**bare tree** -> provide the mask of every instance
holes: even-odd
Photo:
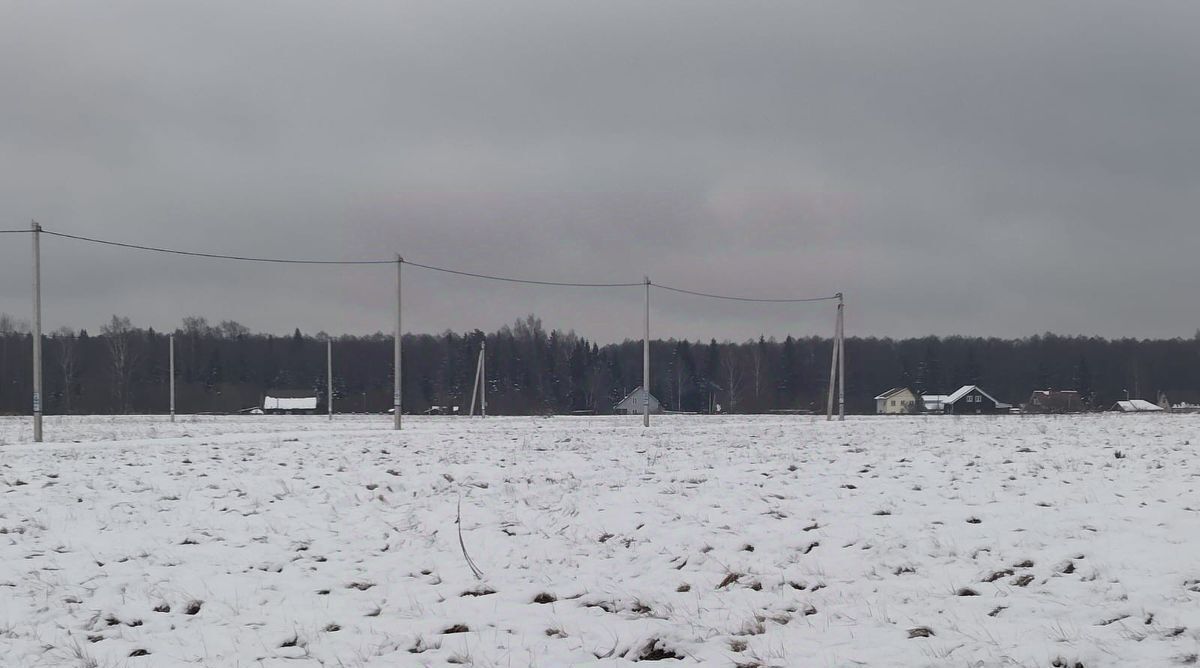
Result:
[[[756,405],[760,400],[761,382],[763,367],[765,363],[763,346],[760,344],[751,343],[749,347],[753,372],[754,394]]]
[[[251,334],[249,328],[233,320],[223,320],[216,328],[222,338],[234,340],[248,336]],[[185,328],[187,327],[186,318],[185,320]],[[329,335],[325,335],[326,340]]]
[[[726,353],[722,358],[721,363],[723,374],[727,383],[728,403],[728,412],[732,413],[736,409],[738,397],[742,392],[745,382],[744,364],[741,352],[736,344],[729,344]]]
[[[129,404],[129,393],[130,375],[135,359],[135,351],[132,344],[136,333],[129,318],[113,315],[110,321],[100,328],[105,338],[110,354],[114,396],[120,412],[127,412]]]
[[[77,373],[76,366],[77,358],[78,338],[75,332],[69,327],[63,326],[51,335],[56,344],[58,366],[62,374],[63,386],[63,412],[70,414],[72,389]]]

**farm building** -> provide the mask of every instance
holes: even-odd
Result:
[[[1141,399],[1128,400],[1118,401],[1113,407],[1113,411],[1126,412],[1159,412],[1165,409],[1149,401]]]
[[[975,385],[965,385],[942,401],[943,411],[948,414],[992,414],[1008,412],[1011,406],[996,399]]]
[[[318,406],[318,397],[310,391],[295,391],[271,390],[264,397],[262,407],[263,412],[269,414],[314,414]]]
[[[921,396],[921,400],[923,405],[924,411],[930,413],[942,413],[944,404],[949,395],[937,395],[931,394]]]
[[[920,397],[911,389],[907,387],[895,387],[875,397],[877,414],[908,414],[919,412],[923,409],[923,404],[919,405]]]
[[[1084,400],[1076,390],[1036,390],[1032,394],[1024,409],[1028,412],[1035,413],[1073,413],[1085,410]]]
[[[649,412],[652,414],[658,414],[662,413],[661,405],[658,399],[651,394],[645,392],[640,385],[614,406],[614,412],[617,414],[632,415],[639,415],[643,413],[644,406],[647,396],[649,399]]]
[[[1200,412],[1200,392],[1192,390],[1170,390],[1160,392],[1158,405],[1172,412],[1180,412],[1193,413]]]

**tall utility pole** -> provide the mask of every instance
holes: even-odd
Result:
[[[42,407],[42,338],[40,272],[40,239],[41,225],[35,221],[31,221],[33,256],[33,330],[32,334],[33,372],[33,418],[34,442],[43,442]]]
[[[839,396],[839,421],[844,421],[845,413],[845,387],[846,383],[845,370],[845,351],[844,344],[845,340],[844,331],[844,300],[841,293],[838,293],[838,330]]]
[[[644,427],[650,427],[650,358],[649,347],[650,325],[650,290],[651,282],[649,278],[644,276],[645,290],[644,334],[643,343],[643,369],[642,388],[644,393],[643,412],[643,419]]]
[[[833,417],[835,394],[838,379],[838,375],[840,352],[840,343],[842,304],[842,297],[840,292],[837,296],[839,304],[835,321],[835,330],[832,342],[832,351],[827,400],[827,421],[831,421]]]
[[[176,422],[176,403],[175,380],[175,337],[173,333],[169,337],[169,400],[170,422]]]
[[[329,421],[333,419],[333,388],[332,365],[332,340],[330,337],[327,341],[327,409]]]
[[[401,256],[397,254],[397,272],[396,293],[397,297],[396,320],[396,326],[394,340],[394,395],[393,400],[394,422],[394,430],[399,430],[403,427],[401,415],[402,409],[402,386],[401,382],[402,364],[401,360],[402,350],[402,270],[403,260]]]
[[[476,373],[473,381],[471,401],[468,413],[468,417],[473,416],[476,404],[476,398],[480,397],[480,417],[486,417],[486,380],[485,359],[486,341],[482,341],[477,361]]]

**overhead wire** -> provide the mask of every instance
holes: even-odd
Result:
[[[550,286],[596,288],[632,287],[644,285],[644,282],[589,283],[583,282],[548,281],[515,278],[469,272],[413,262],[408,260],[402,260],[403,264],[434,271],[469,277],[505,282]]]
[[[431,271],[466,277],[510,283],[558,287],[597,288],[621,288],[648,285],[663,290],[700,297],[730,301],[768,303],[807,303],[838,300],[842,298],[841,293],[829,296],[806,298],[761,298],[719,294],[686,289],[645,280],[636,282],[588,282],[539,280],[480,273],[427,264],[404,259],[338,260],[300,259],[237,255],[191,251],[109,240],[54,231],[42,228],[39,232],[52,236],[101,245],[183,256],[247,262],[310,265],[387,265],[399,263]],[[0,233],[30,233],[34,230],[19,229],[15,230],[0,230]]]
[[[249,262],[288,264],[325,265],[355,265],[394,264],[398,260],[323,260],[275,258],[233,255],[188,251],[106,240],[58,232],[42,229],[41,233],[49,235],[98,244],[133,249],[178,255]]]
[[[650,282],[652,286],[663,290],[702,297],[725,300],[745,302],[776,303],[798,303],[830,301],[841,299],[841,294],[820,297],[806,298],[757,298],[716,294],[684,289],[658,283]]]

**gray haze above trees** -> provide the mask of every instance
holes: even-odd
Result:
[[[617,2],[420,3],[12,3],[0,19],[0,228],[27,227],[30,217],[61,231],[214,252],[336,258],[394,256],[493,273],[596,281],[653,279],[697,289],[772,296],[848,294],[848,332],[900,336],[959,333],[1014,337],[1048,330],[1117,336],[1189,336],[1198,322],[1193,267],[1200,252],[1200,135],[1193,126],[1200,115],[1200,4],[1182,2],[900,3]],[[103,321],[115,312],[164,329],[192,312],[237,319],[258,331],[391,331],[392,282],[388,268],[304,268],[231,264],[148,255],[47,238],[44,264],[46,329]],[[639,290],[569,291],[488,284],[412,271],[407,294],[412,331],[495,329],[524,311],[609,342],[640,334]],[[826,306],[760,307],[660,294],[653,307],[655,336],[709,339],[827,335],[834,319]],[[0,312],[28,314],[28,238],[0,236]]]

